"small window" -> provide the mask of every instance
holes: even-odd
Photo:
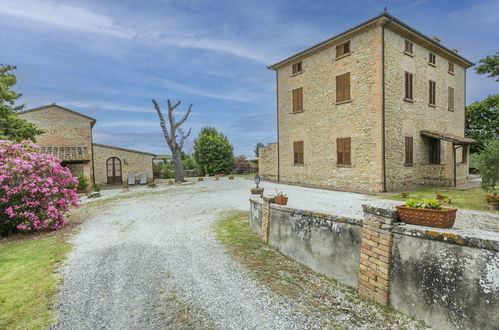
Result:
[[[448,73],[453,74],[454,74],[454,63],[453,63],[449,61],[448,64]]]
[[[413,137],[405,137],[405,164],[408,165],[412,165],[413,163]]]
[[[338,58],[350,53],[350,41],[348,41],[344,43],[336,46],[336,58]]]
[[[350,74],[349,72],[342,75],[336,76],[336,101],[337,103],[349,101],[351,100],[350,83]]]
[[[351,138],[339,138],[341,139],[337,139],[337,165],[351,165]]]
[[[404,52],[407,54],[413,55],[413,43],[411,41],[407,40],[405,40],[405,47]]]
[[[412,101],[413,99],[413,74],[408,72],[405,72],[405,100]]]
[[[428,144],[429,158],[429,164],[440,164],[440,140],[438,139],[433,138],[429,138]]]
[[[293,146],[294,148],[294,164],[297,165],[303,165],[304,163],[304,148],[303,141],[298,141],[300,142],[294,142]]]
[[[297,73],[302,72],[302,62],[300,61],[301,62],[294,63],[292,66],[292,74],[296,74]]]
[[[429,105],[433,105],[433,107],[436,103],[436,82],[431,80],[429,80]]]
[[[436,66],[436,56],[435,54],[430,52],[429,55],[429,64],[433,66]]]
[[[292,111],[295,112],[302,112],[303,110],[303,88],[302,87],[295,89],[292,91],[293,105]]]
[[[448,87],[448,110],[454,110],[454,88],[450,87]]]

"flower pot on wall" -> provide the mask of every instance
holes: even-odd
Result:
[[[499,210],[499,202],[488,202],[488,206],[490,210]]]
[[[252,194],[256,194],[260,195],[263,194],[264,188],[251,188],[251,192]]]
[[[288,199],[288,197],[286,196],[275,196],[274,199],[274,203],[280,205],[287,205]]]
[[[412,208],[401,205],[396,207],[400,220],[403,222],[410,224],[425,226],[440,228],[451,228],[455,221],[456,214],[457,208],[448,208],[440,210],[432,209]]]

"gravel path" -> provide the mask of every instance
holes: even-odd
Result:
[[[233,180],[207,181],[187,186],[169,186],[155,189],[153,194],[137,194],[134,198],[117,199],[103,205],[88,206],[94,214],[82,224],[80,232],[73,238],[74,249],[70,254],[64,270],[65,279],[56,305],[60,318],[54,329],[154,329],[178,327],[178,313],[190,312],[187,318],[200,318],[201,325],[212,324],[215,328],[228,329],[276,329],[313,328],[313,323],[292,302],[284,300],[251,279],[246,269],[229,258],[224,247],[216,241],[212,226],[224,210],[248,210],[249,188],[253,186],[252,181],[237,178]],[[276,188],[282,189],[290,198],[290,207],[308,205],[310,209],[354,217],[361,217],[360,203],[378,199],[365,195],[263,183],[267,193],[273,194]],[[106,191],[103,198],[112,198],[116,193]]]

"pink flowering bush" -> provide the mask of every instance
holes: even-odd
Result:
[[[76,192],[78,182],[77,178],[72,175],[69,170],[61,165],[59,159],[50,155],[37,153],[38,147],[26,141],[17,144],[7,140],[0,140],[0,235],[5,235],[18,230],[28,231],[48,228],[58,231],[66,221],[64,215],[71,205],[78,206],[78,198]]]

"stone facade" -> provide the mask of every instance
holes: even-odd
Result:
[[[155,156],[154,154],[142,152],[98,144],[94,144],[94,165],[96,182],[100,184],[107,184],[106,164],[107,160],[113,157],[118,158],[121,164],[121,175],[123,182],[127,182],[128,174],[134,174],[138,180],[141,173],[147,173],[148,182],[152,182],[153,178],[153,167],[152,162]]]
[[[382,15],[344,33],[270,67],[277,72],[277,91],[278,143],[260,149],[260,175],[264,178],[279,181],[329,187],[345,190],[368,191],[393,190],[421,184],[452,185],[454,176],[453,143],[441,141],[441,164],[428,165],[428,139],[419,133],[423,130],[433,130],[464,137],[465,69],[472,64],[411,29],[387,14]],[[351,101],[336,103],[336,76],[350,72],[350,87]],[[339,138],[351,138],[351,165],[337,165],[337,142]],[[412,72],[414,76],[414,102],[404,102],[404,71]],[[405,166],[405,136],[414,138],[413,166]],[[292,90],[303,88],[303,112],[293,112]],[[294,164],[293,143],[303,141],[304,164]],[[428,106],[428,79],[436,81],[436,107]],[[468,164],[459,162],[456,170],[458,184],[467,181]],[[453,112],[447,109],[447,87],[453,87],[455,95]],[[341,57],[336,56],[337,46],[347,41],[351,42],[349,52]],[[414,43],[414,56],[404,55],[404,42],[407,37]],[[436,54],[436,67],[430,66],[428,61],[429,49]],[[301,62],[302,72],[292,73],[293,64]],[[455,74],[448,74],[448,60],[455,64]],[[458,162],[461,158],[462,148],[457,150]]]

